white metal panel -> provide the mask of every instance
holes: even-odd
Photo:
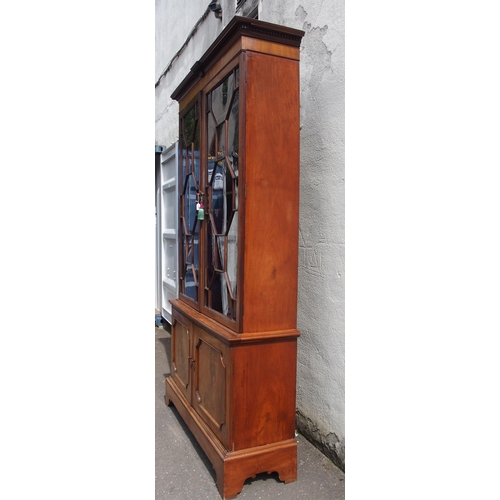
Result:
[[[160,219],[161,213],[160,209],[161,201],[161,186],[160,175],[161,165],[155,151],[155,241],[155,309],[155,319],[157,314],[161,314],[162,279],[161,272],[161,242],[162,238],[161,233],[161,223]]]
[[[171,307],[169,300],[178,298],[178,192],[178,181],[177,177],[178,167],[178,158],[177,154],[178,148],[178,142],[174,142],[161,156],[161,217],[162,247],[161,251],[162,271],[162,307],[161,312],[164,319],[171,323]]]

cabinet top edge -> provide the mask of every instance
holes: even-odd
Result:
[[[233,18],[203,55],[200,60],[196,61],[188,74],[171,95],[172,100],[180,101],[185,94],[191,89],[196,82],[202,78],[219,57],[229,50],[232,45],[243,36],[270,41],[294,47],[300,48],[301,40],[305,33],[304,31],[255,19],[238,16],[234,16]]]
[[[176,312],[179,312],[196,325],[207,331],[228,345],[235,345],[248,343],[295,339],[300,336],[300,332],[296,329],[274,331],[248,332],[237,333],[230,330],[221,324],[197,311],[190,306],[179,299],[171,300],[173,319],[177,316]]]

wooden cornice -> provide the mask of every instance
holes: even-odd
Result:
[[[239,16],[235,16],[208,49],[204,54],[200,60],[195,62],[188,74],[172,94],[171,98],[178,101],[201,79],[212,66],[225,52],[229,50],[238,39],[244,36],[252,38],[274,42],[284,45],[295,47],[300,47],[301,40],[305,33],[304,31],[249,18]]]

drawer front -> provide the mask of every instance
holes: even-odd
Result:
[[[192,406],[225,446],[229,449],[229,395],[230,353],[229,346],[200,328],[194,325],[193,346],[193,354],[194,360]]]

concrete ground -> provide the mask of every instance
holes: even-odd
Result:
[[[156,420],[155,425],[156,455],[155,472],[156,500],[221,500],[215,482],[215,471],[175,408],[166,406],[164,399],[164,379],[170,372],[170,333],[162,327],[156,327],[155,332],[156,388],[155,407]],[[236,500],[288,498],[286,499],[345,500],[344,481],[344,473],[302,436],[298,434],[298,481],[287,484],[280,481],[276,473],[270,474],[258,474],[255,479],[247,480]]]

